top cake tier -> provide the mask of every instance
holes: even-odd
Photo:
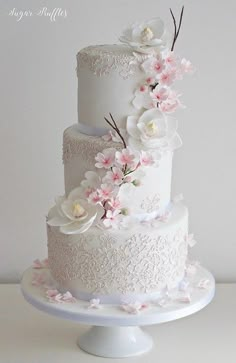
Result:
[[[113,115],[119,127],[123,128],[128,115],[133,114],[135,110],[132,104],[134,96],[134,91],[143,79],[144,75],[140,68],[140,64],[147,58],[147,54],[136,53],[129,47],[125,45],[100,45],[96,46],[90,46],[81,50],[77,55],[78,94],[78,118],[80,131],[86,134],[100,136],[107,133],[108,126],[103,118],[108,116],[109,112]]]

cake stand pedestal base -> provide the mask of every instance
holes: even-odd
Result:
[[[142,354],[149,351],[152,347],[153,343],[152,338],[139,327],[103,327],[93,326],[89,331],[79,338],[77,342],[78,346],[83,350],[93,355],[104,357],[115,358],[120,358],[134,356]]]
[[[152,338],[139,327],[141,326],[157,324],[178,319],[192,314],[200,310],[210,303],[214,295],[215,289],[215,282],[214,278],[210,272],[201,266],[197,266],[195,273],[191,276],[187,276],[185,279],[189,286],[189,293],[192,299],[174,298],[163,305],[157,301],[152,301],[147,307],[135,314],[128,314],[120,305],[102,305],[97,308],[91,308],[90,303],[82,300],[78,300],[73,303],[64,303],[58,304],[48,301],[46,294],[46,289],[44,285],[35,286],[32,282],[35,278],[35,274],[43,274],[43,280],[51,280],[50,269],[44,268],[39,272],[31,267],[24,272],[21,284],[21,289],[24,296],[27,301],[38,309],[49,314],[65,319],[69,319],[84,324],[93,326],[90,330],[80,337],[78,341],[78,346],[83,350],[93,355],[111,358],[119,358],[139,355],[150,350],[152,346]]]

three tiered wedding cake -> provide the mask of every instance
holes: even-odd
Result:
[[[50,210],[47,221],[48,245],[48,261],[51,274],[60,292],[69,291],[74,297],[84,300],[98,299],[102,303],[147,302],[161,295],[163,291],[174,289],[179,287],[185,277],[188,246],[193,244],[193,236],[188,234],[188,211],[179,197],[171,199],[171,183],[172,159],[174,150],[181,146],[181,139],[177,132],[177,120],[170,115],[181,106],[179,95],[172,87],[174,82],[193,70],[191,63],[185,59],[180,59],[174,52],[175,43],[179,33],[183,14],[182,12],[178,28],[175,20],[175,31],[173,37],[169,36],[162,21],[158,18],[134,25],[125,30],[120,40],[122,44],[110,45],[90,46],[80,51],[77,56],[78,98],[78,123],[64,130],[63,153],[65,184],[65,196],[56,198],[56,205]]]

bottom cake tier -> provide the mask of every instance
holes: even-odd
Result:
[[[70,291],[73,296],[83,300],[100,299],[101,303],[119,303],[139,301],[145,302],[157,297],[166,289],[176,288],[184,277],[188,248],[188,209],[182,205],[173,205],[169,221],[162,222],[158,221],[141,224],[127,230],[102,230],[96,227],[91,228],[83,234],[73,235],[66,235],[61,233],[58,227],[47,226],[48,236],[48,251],[49,267],[58,289],[62,292]]]

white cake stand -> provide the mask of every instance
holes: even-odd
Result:
[[[47,313],[61,318],[73,320],[83,324],[92,325],[91,329],[78,340],[78,344],[81,349],[93,355],[112,358],[119,358],[139,355],[150,350],[153,343],[151,337],[142,330],[139,326],[157,324],[174,320],[190,315],[200,310],[210,303],[214,295],[215,289],[215,283],[214,278],[211,273],[202,267],[198,266],[194,275],[187,277],[191,291],[191,302],[173,300],[169,303],[163,306],[158,305],[158,303],[152,303],[147,308],[142,310],[137,314],[129,314],[119,306],[111,305],[103,305],[97,309],[88,309],[89,302],[79,300],[75,303],[69,303],[57,304],[49,302],[46,298],[44,290],[40,287],[32,285],[32,280],[35,269],[29,268],[23,275],[21,286],[22,292],[26,300],[36,308]],[[207,281],[208,286],[204,288],[198,287],[199,281]],[[49,269],[45,272],[49,274]]]

